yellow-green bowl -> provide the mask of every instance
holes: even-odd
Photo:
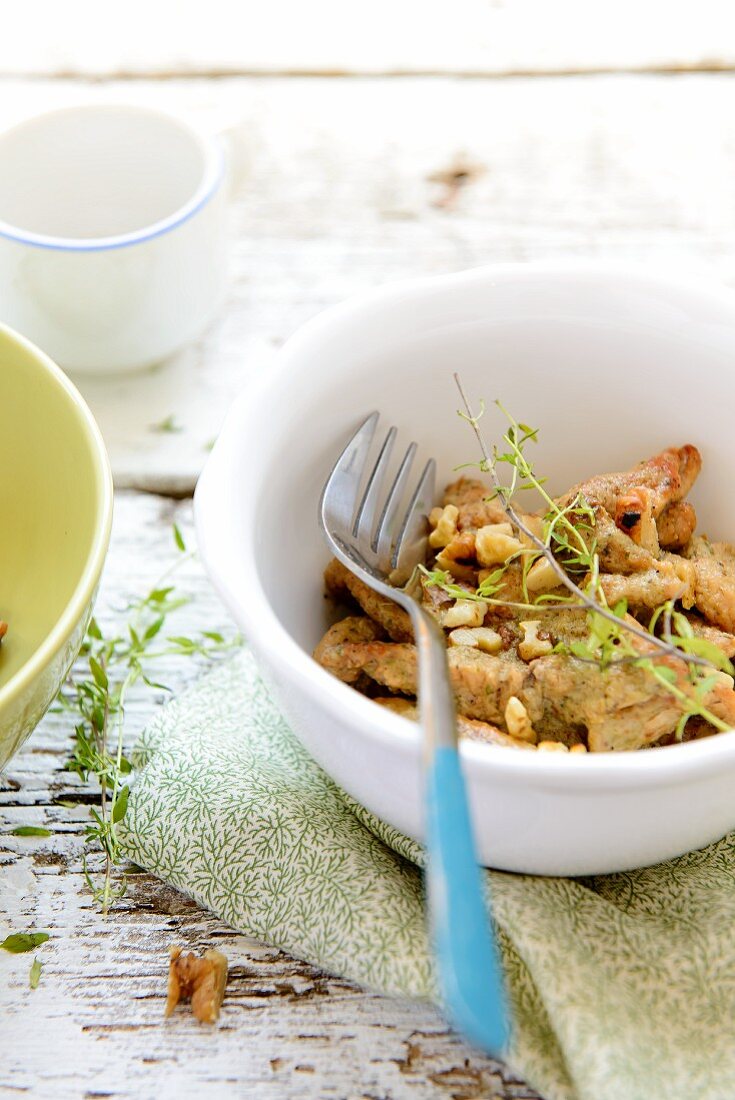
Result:
[[[0,324],[0,619],[8,623],[8,631],[0,646],[0,770],[32,731],[55,697],[83,641],[108,546],[112,514],[112,482],[108,459],[98,427],[82,398],[60,369],[39,349],[10,329]]]

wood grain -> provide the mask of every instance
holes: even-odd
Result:
[[[36,952],[44,965],[38,989],[30,990],[27,977],[33,956],[0,954],[0,1095],[24,1094],[59,1099],[102,1096],[137,1099],[155,1096],[202,1097],[237,1096],[281,1100],[300,1097],[417,1098],[521,1100],[536,1095],[507,1069],[473,1051],[453,1034],[431,1006],[377,996],[237,934],[180,894],[144,872],[130,874],[129,893],[105,921],[100,917],[85,885],[80,862],[91,791],[62,768],[72,742],[69,716],[50,713],[0,779],[0,940],[11,930],[47,930],[52,938]],[[98,609],[102,626],[115,620],[128,596],[145,591],[176,553],[170,532],[175,520],[191,540],[191,505],[149,495],[118,493],[113,542]],[[198,952],[215,945],[227,955],[231,969],[222,1016],[216,1028],[199,1025],[183,1008],[163,1021],[169,947],[174,942]],[[193,603],[177,612],[179,630],[234,629],[195,561],[181,568],[180,586],[191,594]],[[129,743],[164,698],[138,694],[129,703]],[[193,662],[172,660],[160,665],[161,678],[178,691],[198,674]],[[52,829],[50,838],[20,838],[8,834],[23,823]],[[78,802],[72,809],[59,805],[59,800]]]
[[[438,0],[374,0],[368,5],[349,6],[338,0],[313,0],[307,5],[288,0],[269,0],[268,4],[210,0],[205,9],[195,0],[127,0],[126,5],[99,5],[90,0],[29,0],[15,7],[0,39],[0,73],[70,74],[94,77],[201,74],[208,78],[220,73],[409,73],[413,72],[495,74],[732,66],[733,61],[732,10],[728,0],[698,0],[697,4],[673,4],[666,0],[597,0],[458,0],[449,5]]]

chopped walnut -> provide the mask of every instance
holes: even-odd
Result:
[[[202,959],[191,953],[184,955],[182,946],[172,946],[170,950],[170,959],[168,983],[168,992],[165,1013],[166,1017],[171,1016],[180,999],[191,999],[192,1012],[200,1022],[213,1023],[217,1021],[224,996],[228,966],[226,956],[215,950],[206,950]]]
[[[541,557],[531,566],[526,579],[527,588],[529,592],[536,593],[542,593],[550,591],[559,586],[560,582],[559,578],[550,561],[546,557]]]
[[[463,599],[457,599],[452,607],[441,613],[441,623],[445,628],[466,627],[481,627],[489,606],[483,601]]]
[[[449,573],[454,581],[470,585],[474,588],[476,587],[476,571],[472,565],[468,565],[462,562],[450,560],[446,555],[444,550],[435,558],[435,563],[436,567]]]
[[[434,548],[442,548],[447,546],[457,534],[457,528],[458,508],[453,505],[446,505],[436,517],[436,510],[432,510],[430,518],[436,518],[434,528],[429,537],[429,545]]]
[[[506,705],[504,715],[506,726],[509,734],[516,739],[532,743],[537,742],[537,736],[534,730],[526,708],[520,699],[515,696],[511,696]]]
[[[546,638],[541,638],[538,633],[541,624],[540,620],[521,621],[520,626],[524,632],[524,637],[518,646],[518,653],[522,660],[529,662],[539,657],[547,655],[552,652],[553,648],[551,641]]]
[[[503,647],[503,640],[500,634],[488,627],[481,626],[473,628],[461,628],[452,630],[449,634],[448,639],[449,644],[457,646],[462,645],[477,648],[486,653],[497,654]]]
[[[514,554],[523,549],[521,542],[513,536],[513,530],[510,523],[498,523],[484,526],[477,531],[475,538],[477,560],[481,565],[486,566],[501,564]]]
[[[544,522],[543,517],[527,513],[522,516],[524,525],[539,541],[544,541]],[[534,550],[538,549],[534,541],[527,536],[523,531],[519,531],[519,539],[524,547]]]
[[[558,741],[546,740],[539,743],[537,747],[538,751],[543,752],[549,752],[566,753],[570,751],[567,745]]]
[[[476,576],[475,553],[475,532],[467,530],[457,533],[446,546],[442,548],[436,558],[436,566],[451,573],[455,580],[473,582]]]

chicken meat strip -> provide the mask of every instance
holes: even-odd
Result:
[[[365,643],[379,640],[385,636],[383,629],[375,622],[367,617],[359,616],[349,616],[332,625],[320,641],[314,651],[313,656],[318,663],[325,664],[324,657],[327,651],[334,651],[331,659],[335,675],[339,675],[338,650],[342,645],[349,644]],[[346,669],[343,675],[338,677],[349,683],[355,683],[360,677],[360,671],[356,672]]]
[[[626,574],[651,570],[656,559],[649,549],[636,544],[629,534],[619,528],[612,517],[600,504],[594,507],[595,520],[594,527],[595,546],[599,557],[602,572]]]
[[[407,695],[415,695],[417,682],[417,660],[416,647],[412,644],[376,641],[339,644],[334,647],[322,647],[319,659],[322,666],[339,678],[345,680],[364,672],[373,680],[391,691]]]
[[[735,657],[735,634],[720,629],[708,623],[696,614],[689,613],[685,615],[695,636],[710,642],[715,645],[729,658]]]
[[[408,613],[391,600],[377,593],[353,574],[337,559],[332,559],[326,568],[324,576],[326,588],[329,594],[341,600],[347,595],[351,596],[359,605],[367,616],[379,623],[390,637],[396,641],[413,641],[413,633]]]
[[[722,650],[726,657],[735,658],[735,634],[731,634],[727,631],[708,623],[704,619],[692,612],[685,612],[684,615],[692,629],[695,638],[702,638],[706,641],[711,641],[713,645]]]
[[[588,749],[593,752],[635,750],[651,745],[674,732],[683,712],[679,698],[654,679],[648,670],[628,664],[613,665],[604,670],[595,665],[558,655],[552,655],[535,660],[531,666],[543,698],[544,712],[540,728],[554,730],[582,723],[586,729]],[[716,680],[701,702],[717,716],[728,723],[735,723],[735,695],[732,678],[722,673],[713,673]],[[686,692],[692,691],[683,662],[663,657],[659,663],[667,663],[677,674],[679,688]]]
[[[535,746],[526,741],[515,738],[497,727],[485,722],[467,718],[462,715],[457,715],[457,727],[460,735],[469,739],[516,749],[534,750]],[[408,719],[416,721],[420,718],[418,709],[415,703],[408,699],[396,697],[378,697],[373,700],[380,705],[395,712]]]
[[[542,714],[541,701],[528,665],[509,654],[501,657],[492,656],[470,646],[453,646],[447,651],[448,663],[458,712],[465,716],[495,725],[504,725],[506,708],[510,697],[515,696],[524,703],[532,722]],[[321,653],[321,664],[341,679],[362,672],[392,692],[415,697],[417,691],[417,653],[414,645],[375,641],[341,645],[331,650],[327,648]]]
[[[735,547],[725,542],[711,542],[704,536],[694,536],[684,552],[694,567],[694,603],[697,609],[710,623],[723,630],[735,633]]]
[[[678,551],[685,547],[694,533],[697,521],[696,512],[692,505],[687,501],[682,500],[668,505],[658,517],[656,521],[659,541],[661,548],[671,551]]]
[[[600,504],[612,517],[618,517],[624,527],[625,519],[618,507],[618,501],[637,490],[646,489],[650,491],[650,503],[652,518],[657,519],[668,505],[682,500],[689,492],[701,469],[701,454],[691,443],[681,447],[667,449],[625,472],[597,475],[575,486],[561,499],[560,503],[568,504],[580,493],[590,504]]]
[[[670,559],[653,562],[651,568],[645,571],[628,574],[601,574],[599,580],[601,588],[609,605],[614,606],[620,599],[625,599],[629,608],[635,613],[652,611],[669,600],[680,600],[685,608],[691,608],[694,602],[695,574],[690,564],[684,559],[671,555]]]

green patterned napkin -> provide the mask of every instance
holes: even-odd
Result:
[[[247,651],[204,677],[194,688],[164,709],[143,737],[136,756],[139,771],[130,797],[125,844],[129,857],[184,891],[236,928],[335,973],[387,992],[434,998],[437,993],[425,935],[419,847],[369,815],[339,790],[307,755],[274,706]],[[550,1100],[723,1100],[735,1096],[735,936],[735,835],[708,848],[652,869],[585,880],[545,879],[488,871],[515,1017],[512,1063]]]

